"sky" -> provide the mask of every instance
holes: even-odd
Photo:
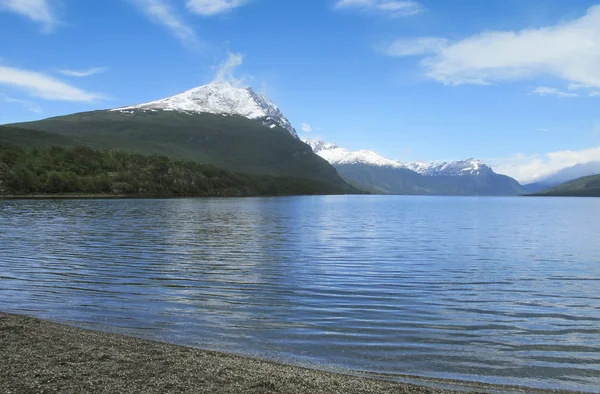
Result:
[[[370,149],[389,159],[426,162],[476,157],[525,184],[565,167],[600,159],[600,1],[576,0],[211,0],[0,0],[0,124],[40,119],[59,115],[136,104],[170,96],[222,77],[266,94],[282,109],[303,138],[320,138],[351,150]]]

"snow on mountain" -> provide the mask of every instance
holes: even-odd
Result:
[[[312,140],[305,139],[302,141],[311,146],[314,152],[326,160],[334,166],[344,164],[366,164],[381,167],[404,168],[414,171],[424,176],[454,176],[477,175],[493,171],[480,160],[474,158],[461,161],[424,163],[420,162],[415,162],[405,163],[395,160],[391,160],[380,156],[373,151],[363,150],[352,152],[346,149],[340,147],[335,144],[325,142],[321,140]]]
[[[237,115],[258,121],[271,128],[279,126],[289,131],[292,136],[299,138],[294,128],[289,121],[276,105],[265,96],[256,92],[250,88],[237,88],[224,81],[219,81],[203,86],[197,87],[174,96],[142,104],[118,108],[111,110],[122,112],[133,112],[137,110],[148,111],[170,111],[188,113],[208,113],[226,115]]]
[[[303,139],[303,142],[307,143],[313,150],[313,152],[320,156],[334,166],[350,164],[363,164],[381,167],[405,168],[404,164],[397,161],[386,159],[372,151],[366,150],[362,150],[353,152],[332,143],[328,143],[321,140],[313,140]]]
[[[467,160],[447,162],[438,162],[428,163],[416,162],[406,163],[406,167],[424,176],[454,176],[477,175],[492,172],[492,169],[486,165],[482,161],[472,158]]]
[[[518,195],[526,192],[516,180],[506,176],[495,174],[492,169],[479,160],[471,159],[461,161],[426,163],[417,162],[407,163],[384,158],[371,151],[363,150],[352,152],[336,145],[319,140],[302,140],[312,148],[315,153],[325,159],[337,169],[339,174],[349,183],[360,189],[374,193],[418,195]]]

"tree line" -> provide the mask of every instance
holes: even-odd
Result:
[[[52,147],[45,149],[25,149],[13,146],[0,145],[0,196],[75,194],[178,197],[191,196],[250,196],[335,193],[331,186],[300,178],[291,178],[233,173],[212,166],[190,161],[175,160],[162,155],[146,155],[128,152],[108,150],[98,150],[85,147],[64,148],[60,147]]]

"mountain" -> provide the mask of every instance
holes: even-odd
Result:
[[[424,176],[476,176],[485,173],[489,174],[493,173],[493,170],[478,159],[472,158],[467,160],[448,162],[440,162],[426,163],[416,162],[406,163],[406,167]]]
[[[600,161],[585,163],[562,169],[549,176],[546,177],[536,182],[524,185],[524,187],[528,193],[536,193],[555,187],[572,180],[586,176],[600,174]]]
[[[264,95],[257,93],[251,88],[235,88],[229,82],[221,81],[188,90],[177,95],[146,103],[113,109],[114,112],[133,113],[140,111],[169,111],[192,114],[205,113],[228,115],[236,115],[259,121],[264,125],[273,128],[277,126],[287,129],[294,138],[299,138],[295,130],[289,121],[276,105]]]
[[[249,89],[235,88],[228,83],[219,82],[189,90],[175,96],[148,103],[115,109],[87,112],[0,127],[0,142],[29,148],[37,145],[86,146],[95,149],[114,149],[145,154],[159,154],[178,159],[191,160],[233,172],[309,179],[338,187],[340,191],[355,192],[353,188],[346,184],[329,163],[312,152],[311,148],[299,140],[295,131],[285,116],[271,101]]]
[[[369,150],[363,150],[355,152],[351,152],[332,143],[328,143],[321,140],[312,140],[304,139],[303,141],[311,147],[313,151],[325,159],[330,163],[334,165],[351,164],[363,164],[381,167],[405,168],[405,165],[397,161],[386,159]]]
[[[318,140],[303,140],[311,147],[313,151],[333,165],[347,182],[356,187],[368,191],[387,194],[466,195],[521,195],[524,191],[520,184],[512,178],[494,173],[492,169],[477,159],[452,162],[444,162],[428,164],[422,163],[404,163],[399,161],[387,159],[369,150],[364,150],[353,152],[333,144]]]
[[[532,194],[535,196],[557,196],[600,197],[600,175],[593,175],[576,179],[537,194]]]
[[[367,150],[352,152],[335,144],[325,142],[321,140],[306,140],[302,140],[311,147],[314,152],[326,160],[335,167],[344,180],[355,187],[369,192],[383,194],[428,194],[433,191],[429,186],[423,183],[420,175],[413,171],[408,169],[400,162],[383,158],[374,152]]]

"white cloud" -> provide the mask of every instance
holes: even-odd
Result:
[[[590,85],[584,84],[570,83],[568,86],[568,90],[569,90],[588,89],[593,87]]]
[[[532,92],[532,94],[537,94],[541,96],[554,96],[560,98],[572,98],[577,97],[580,95],[573,93],[567,93],[555,88],[547,87],[536,87]]]
[[[16,13],[26,17],[35,22],[40,23],[44,26],[44,30],[47,32],[51,31],[58,21],[50,6],[50,0],[0,0],[0,11],[6,11]]]
[[[24,107],[28,110],[35,113],[42,113],[43,111],[41,107],[36,103],[32,101],[13,98],[7,96],[3,94],[0,94],[0,98],[2,98],[2,102],[3,101],[7,103],[15,103],[20,105]]]
[[[398,57],[422,55],[439,52],[448,45],[449,40],[443,38],[429,37],[422,37],[413,40],[405,39],[397,40],[383,48],[383,52],[389,56]]]
[[[25,91],[30,95],[48,100],[82,102],[90,102],[105,98],[105,96],[95,93],[86,91],[66,83],[51,76],[32,71],[2,66],[0,64],[0,85],[7,85]]]
[[[313,127],[306,123],[302,123],[301,126],[301,130],[304,132],[309,133],[313,131]]]
[[[198,39],[194,30],[189,26],[188,26],[166,0],[131,0],[135,4],[153,21],[161,25],[167,29],[185,45],[193,47],[198,43]]]
[[[408,0],[338,0],[335,5],[335,9],[343,10],[344,9],[352,9],[364,12],[384,14],[391,17],[405,17],[418,14],[424,11],[424,7],[420,4],[414,1]]]
[[[233,74],[234,70],[238,67],[243,64],[243,55],[239,53],[229,53],[227,60],[218,67],[214,82],[219,82],[226,81],[230,83],[235,86],[240,86],[244,83],[242,79],[236,79]]]
[[[107,69],[104,67],[94,67],[96,68],[92,68],[85,70],[74,70],[64,69],[58,70],[58,72],[66,76],[73,77],[86,77],[101,73],[106,71]]]
[[[600,14],[600,6],[595,6],[588,9],[585,15],[577,19],[547,27],[526,29],[518,31],[498,31],[484,32],[458,41],[450,42],[445,46],[438,48],[435,55],[424,57],[422,64],[428,77],[443,83],[452,85],[467,84],[487,84],[500,81],[523,79],[539,76],[552,76],[571,83],[574,88],[581,86],[600,87]],[[420,43],[416,39],[415,48]]]
[[[187,0],[187,8],[192,12],[205,16],[211,16],[230,11],[247,3],[249,0]]]
[[[547,153],[530,155],[518,154],[512,157],[486,160],[487,163],[493,168],[495,172],[513,177],[523,184],[534,182],[552,174],[564,168],[571,167],[577,164],[583,164],[600,160],[600,147],[596,147],[575,151],[567,150]]]
[[[536,128],[535,131],[546,132],[549,130],[546,128]]]
[[[600,91],[592,91],[594,92],[590,92],[589,95],[591,97],[600,96]]]

